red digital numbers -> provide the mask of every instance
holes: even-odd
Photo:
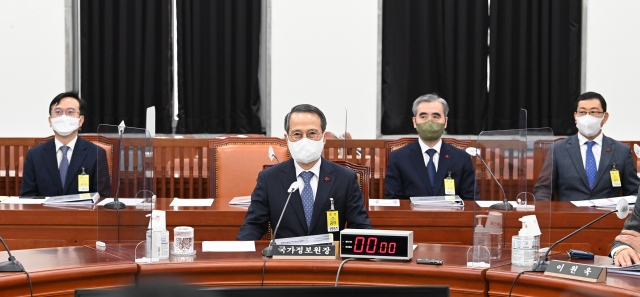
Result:
[[[395,254],[396,250],[396,242],[382,242],[378,245],[378,237],[370,237],[366,238],[362,236],[355,237],[353,252],[358,253],[362,253],[363,251],[368,254]]]

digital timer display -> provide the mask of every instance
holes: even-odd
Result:
[[[348,257],[371,258],[402,259],[409,259],[413,256],[411,252],[413,248],[412,237],[412,233],[410,236],[404,235],[397,235],[383,234],[385,230],[379,230],[378,234],[372,234],[364,230],[358,230],[366,232],[351,232],[354,234],[349,234],[341,233],[341,257]]]

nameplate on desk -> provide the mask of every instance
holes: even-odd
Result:
[[[273,259],[336,259],[336,245],[272,245],[272,255]]]
[[[576,262],[569,262],[553,260],[548,265],[544,275],[556,276],[564,278],[593,282],[606,282],[607,268],[593,265],[574,263]]]

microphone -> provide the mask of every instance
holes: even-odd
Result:
[[[504,190],[502,186],[489,167],[481,156],[479,150],[474,147],[470,147],[465,150],[469,155],[478,157],[482,162],[494,180],[500,188],[503,194],[503,202],[496,203],[490,206],[491,209],[506,210],[512,210],[515,208],[508,201]]]
[[[579,232],[584,229],[605,217],[613,213],[617,213],[618,219],[625,219],[629,212],[629,205],[625,198],[620,198],[616,205],[616,209],[609,212],[603,215],[573,232],[554,243],[546,252],[544,256],[537,263],[533,268],[532,271],[543,272],[545,271],[549,263],[548,258],[549,253],[555,246]]]
[[[117,184],[117,188],[116,192],[114,196],[114,201],[108,203],[104,205],[104,208],[109,209],[113,209],[118,210],[126,208],[126,205],[122,202],[119,201],[118,197],[120,185],[120,177],[118,173]],[[126,127],[124,121],[123,121],[118,125],[118,129],[120,144],[121,149],[122,147],[122,135]],[[116,164],[117,167],[120,164]],[[118,235],[118,240],[119,238],[119,233]]]
[[[635,144],[634,145],[634,151],[637,157],[640,158],[640,147],[637,143]]]
[[[268,153],[268,155],[271,161],[272,161],[274,157],[279,164],[280,162],[278,158],[275,154],[272,146],[269,146]]]
[[[288,190],[289,194],[286,201],[283,209],[281,213],[278,221],[274,230],[273,236],[269,244],[269,246],[262,250],[262,255],[268,257],[272,256],[272,246],[275,242],[276,235],[282,218],[284,213],[286,209],[291,196],[293,192],[294,192],[299,188],[299,184],[298,181],[294,181],[290,186]]]
[[[16,260],[16,259],[13,255],[12,257],[10,250],[2,238],[0,236],[0,240],[2,243],[9,256],[8,261],[0,263],[0,272],[21,272],[25,271],[24,268],[20,262]]]

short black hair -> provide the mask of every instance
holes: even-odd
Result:
[[[58,94],[51,102],[49,106],[49,115],[51,115],[52,107],[59,104],[62,99],[67,98],[72,98],[76,99],[79,103],[79,111],[81,116],[85,115],[86,103],[84,100],[80,98],[78,93],[76,92],[64,92],[59,94]]]
[[[594,92],[587,92],[578,96],[575,101],[575,110],[577,111],[579,102],[585,100],[598,99],[600,102],[603,109],[603,113],[607,111],[607,105],[605,100],[601,94]]]
[[[314,113],[319,116],[319,117],[321,121],[321,128],[323,133],[326,129],[327,124],[325,116],[322,111],[318,108],[312,105],[308,104],[299,104],[301,105],[294,106],[291,110],[285,117],[284,126],[286,134],[287,133],[289,133],[290,121],[290,117],[292,113],[299,112]]]

